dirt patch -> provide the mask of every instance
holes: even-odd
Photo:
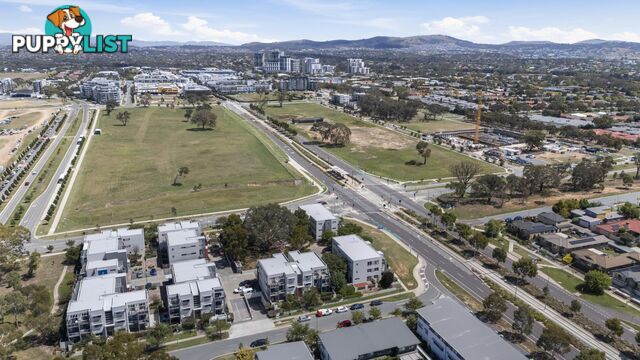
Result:
[[[590,157],[587,155],[582,153],[576,152],[567,152],[563,154],[559,153],[547,152],[543,152],[545,153],[536,154],[536,158],[544,161],[548,163],[575,163],[580,162],[583,158]]]
[[[13,149],[17,149],[29,134],[34,131],[37,131],[44,122],[49,119],[56,109],[50,108],[46,108],[44,109],[22,109],[17,111],[13,110],[0,110],[0,119],[3,119],[9,116],[14,116],[18,117],[22,116],[29,117],[29,121],[21,124],[23,126],[27,125],[27,127],[14,134],[0,137],[0,165],[6,165],[14,154]],[[15,124],[17,128],[21,127],[19,117]],[[13,128],[10,123],[9,127]]]
[[[404,136],[383,128],[377,127],[360,127],[350,126],[351,133],[350,144],[354,146],[354,151],[359,151],[369,147],[394,150],[400,150],[414,146],[414,142],[410,139]],[[310,135],[311,138],[316,139],[320,139],[319,134],[310,130],[312,125],[303,124],[305,125],[297,125]]]

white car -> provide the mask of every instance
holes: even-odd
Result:
[[[300,315],[297,320],[299,322],[304,322],[309,321],[312,319],[307,315]]]
[[[337,313],[341,313],[349,311],[348,310],[348,308],[344,306],[339,306],[341,307],[336,308],[335,312]]]
[[[250,294],[254,292],[253,288],[245,287],[239,287],[235,289],[232,291],[236,294]]]

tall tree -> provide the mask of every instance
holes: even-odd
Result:
[[[538,270],[537,265],[531,258],[527,256],[523,256],[517,261],[512,263],[512,269],[521,279],[524,283],[525,276],[531,278],[536,276]]]
[[[633,157],[634,163],[636,167],[636,172],[635,177],[636,179],[640,179],[640,152],[636,152]]]
[[[22,314],[27,310],[28,306],[28,302],[26,297],[19,291],[14,290],[5,295],[3,299],[4,307],[6,312],[12,314],[14,318],[14,324],[16,328],[19,326],[18,321],[18,316]]]
[[[217,115],[209,109],[197,109],[191,117],[191,122],[195,124],[200,125],[202,130],[206,128],[214,129],[217,123]]]
[[[589,349],[583,350],[573,359],[576,360],[605,360],[605,353],[601,351],[591,348]]]
[[[416,144],[416,149],[418,153],[423,159],[423,165],[426,165],[427,158],[429,158],[431,154],[431,149],[427,146],[429,145],[426,141],[421,141]]]
[[[466,193],[468,188],[471,181],[480,171],[480,166],[476,162],[468,161],[463,161],[459,163],[452,165],[449,169],[451,173],[457,180],[456,185],[452,185],[454,191],[459,198],[463,198]]]
[[[281,108],[283,107],[283,103],[287,97],[287,92],[282,90],[281,90],[277,92],[277,99]]]
[[[570,335],[561,328],[553,323],[548,323],[545,327],[542,333],[535,344],[549,353],[553,356],[555,354],[566,354],[570,349],[571,342]]]
[[[541,149],[544,143],[545,133],[541,131],[537,130],[533,130],[525,133],[523,140],[527,146],[528,151],[532,151],[535,149]]]
[[[318,344],[318,331],[310,328],[308,324],[296,323],[290,327],[286,334],[286,341],[291,342],[304,341],[307,346],[313,351],[315,350]]]
[[[106,102],[105,106],[105,110],[108,116],[109,115],[110,115],[113,110],[118,106],[118,104],[117,102],[113,100],[110,100]]]
[[[487,320],[491,322],[497,322],[501,318],[503,314],[507,309],[507,304],[502,294],[498,292],[492,292],[488,297],[483,300],[483,312]]]
[[[118,112],[117,116],[116,117],[118,121],[120,121],[123,126],[126,126],[130,118],[130,112],[125,110],[125,111]]]
[[[178,170],[175,177],[174,178],[172,185],[176,186],[177,184],[178,186],[178,178],[186,175],[189,174],[190,170],[189,168],[185,166],[181,166]]]
[[[188,108],[186,109],[185,110],[184,117],[186,122],[190,121],[191,117],[193,113],[193,109],[192,108]]]
[[[290,236],[292,230],[296,223],[296,217],[285,207],[275,204],[269,204],[261,206],[252,207],[246,212],[244,224],[249,236],[249,245],[259,251],[267,252],[273,250],[282,250]]]
[[[492,258],[496,260],[497,265],[506,261],[507,257],[507,252],[501,247],[495,247],[492,252]]]
[[[32,278],[35,274],[35,272],[38,268],[40,263],[40,259],[41,255],[36,251],[35,251],[30,254],[29,258],[28,267],[28,276]]]
[[[330,136],[331,142],[334,146],[344,146],[350,142],[351,131],[349,127],[344,124],[339,123],[331,126],[330,132]]]
[[[146,93],[140,96],[139,103],[145,107],[145,108],[149,106],[151,102],[151,95],[147,93]]]
[[[620,320],[621,319],[614,318],[610,318],[605,321],[605,327],[610,331],[608,335],[611,338],[615,337],[619,337],[624,333],[624,329]]]
[[[525,335],[531,334],[533,328],[534,318],[533,313],[529,307],[525,306],[519,306],[517,310],[514,312],[513,319],[512,328],[519,333],[521,339],[523,340]]]
[[[608,289],[611,285],[611,279],[606,273],[596,270],[591,270],[585,274],[584,278],[584,282],[582,285],[582,289],[583,291],[597,295],[602,295],[606,289]]]

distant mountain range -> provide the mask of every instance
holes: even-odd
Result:
[[[569,44],[546,41],[514,41],[502,44],[483,44],[467,41],[444,35],[421,35],[423,36],[397,37],[379,36],[370,38],[354,40],[333,40],[327,41],[297,40],[269,43],[252,42],[240,45],[232,45],[211,41],[190,41],[186,42],[170,41],[151,41],[135,40],[130,44],[135,47],[214,46],[218,47],[223,46],[245,49],[255,51],[274,49],[295,51],[310,50],[349,50],[353,49],[370,50],[389,50],[428,53],[462,53],[479,52],[502,53],[518,56],[559,57],[635,58],[640,59],[640,43],[594,39]],[[11,45],[11,34],[5,33],[0,33],[0,46]]]

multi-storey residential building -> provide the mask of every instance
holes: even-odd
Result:
[[[33,92],[39,94],[43,94],[44,92],[44,88],[47,86],[49,86],[49,81],[45,79],[41,79],[37,80],[34,80],[32,84]]]
[[[3,78],[1,79],[0,80],[0,94],[7,94],[11,93],[14,89],[15,85],[12,79],[10,78]]]
[[[364,61],[361,59],[360,59],[351,58],[347,59],[347,72],[351,74],[356,74],[365,75],[369,74],[370,70],[369,68],[365,66]]]
[[[280,51],[273,51],[268,53],[254,53],[254,61],[255,69],[267,73],[276,73],[280,72],[285,73],[298,73],[302,70],[301,60],[293,58]]]
[[[302,63],[303,65],[303,72],[306,74],[317,75],[321,73],[322,71],[322,64],[321,64],[319,59],[317,58],[304,58]]]
[[[222,94],[252,93],[251,92],[263,91],[267,92],[272,90],[273,88],[271,81],[265,80],[223,79],[225,80],[216,80],[207,82],[206,85],[216,92]]]
[[[173,263],[171,267],[172,279],[172,284],[166,286],[166,304],[171,322],[181,322],[186,318],[192,317],[196,318],[205,313],[211,313],[217,315],[225,315],[225,294],[220,280],[217,276],[214,263],[208,263],[203,258]]]
[[[126,273],[116,273],[93,277],[84,278],[76,282],[71,299],[67,307],[66,318],[66,327],[68,339],[72,343],[77,342],[87,335],[92,334],[99,336],[108,336],[117,331],[126,331],[131,332],[144,330],[149,326],[148,299],[146,290],[131,291],[127,292]]]
[[[81,270],[79,274],[89,276],[97,276],[112,273],[126,272],[128,268],[128,255],[144,251],[144,234],[143,229],[134,229],[120,228],[113,230],[105,230],[99,233],[95,234],[86,235],[82,244],[81,257]]]
[[[300,296],[305,290],[315,287],[322,292],[329,288],[329,272],[327,266],[318,255],[312,252],[305,252],[293,251],[286,255],[282,253],[274,254],[271,258],[259,260],[257,266],[257,277],[263,299],[267,303],[273,304],[279,301],[285,300],[287,295],[291,294]]]
[[[121,101],[122,95],[118,80],[111,80],[104,78],[96,77],[91,80],[81,83],[79,87],[80,91],[80,97],[86,99],[90,99],[100,104],[105,104],[110,101],[114,101],[119,104]]]
[[[174,231],[178,231],[183,230],[190,229],[194,230],[197,234],[201,234],[202,232],[201,228],[198,222],[194,220],[188,221],[181,221],[169,222],[162,224],[158,226],[158,240],[161,245],[168,240],[167,234]]]
[[[481,359],[504,360],[523,360],[527,358],[485,324],[472,315],[465,307],[448,297],[441,297],[424,307],[417,310],[418,318],[416,333],[427,345],[437,360],[460,360]]]
[[[362,286],[371,281],[378,281],[383,273],[386,269],[386,262],[383,253],[374,249],[370,243],[365,241],[357,235],[335,236],[332,242],[332,252],[346,260],[347,264],[347,281],[355,286]]]
[[[185,229],[169,232],[166,234],[167,242],[166,240],[167,258],[169,264],[181,261],[197,259],[206,257],[206,238],[198,233],[196,229]]]
[[[305,91],[310,90],[309,78],[305,76],[293,76],[288,78],[279,80],[279,91]]]
[[[302,205],[298,207],[303,210],[304,210],[309,217],[310,223],[310,230],[315,239],[318,240],[322,238],[322,234],[326,231],[331,231],[335,234],[337,234],[340,220],[321,204],[317,204]]]

